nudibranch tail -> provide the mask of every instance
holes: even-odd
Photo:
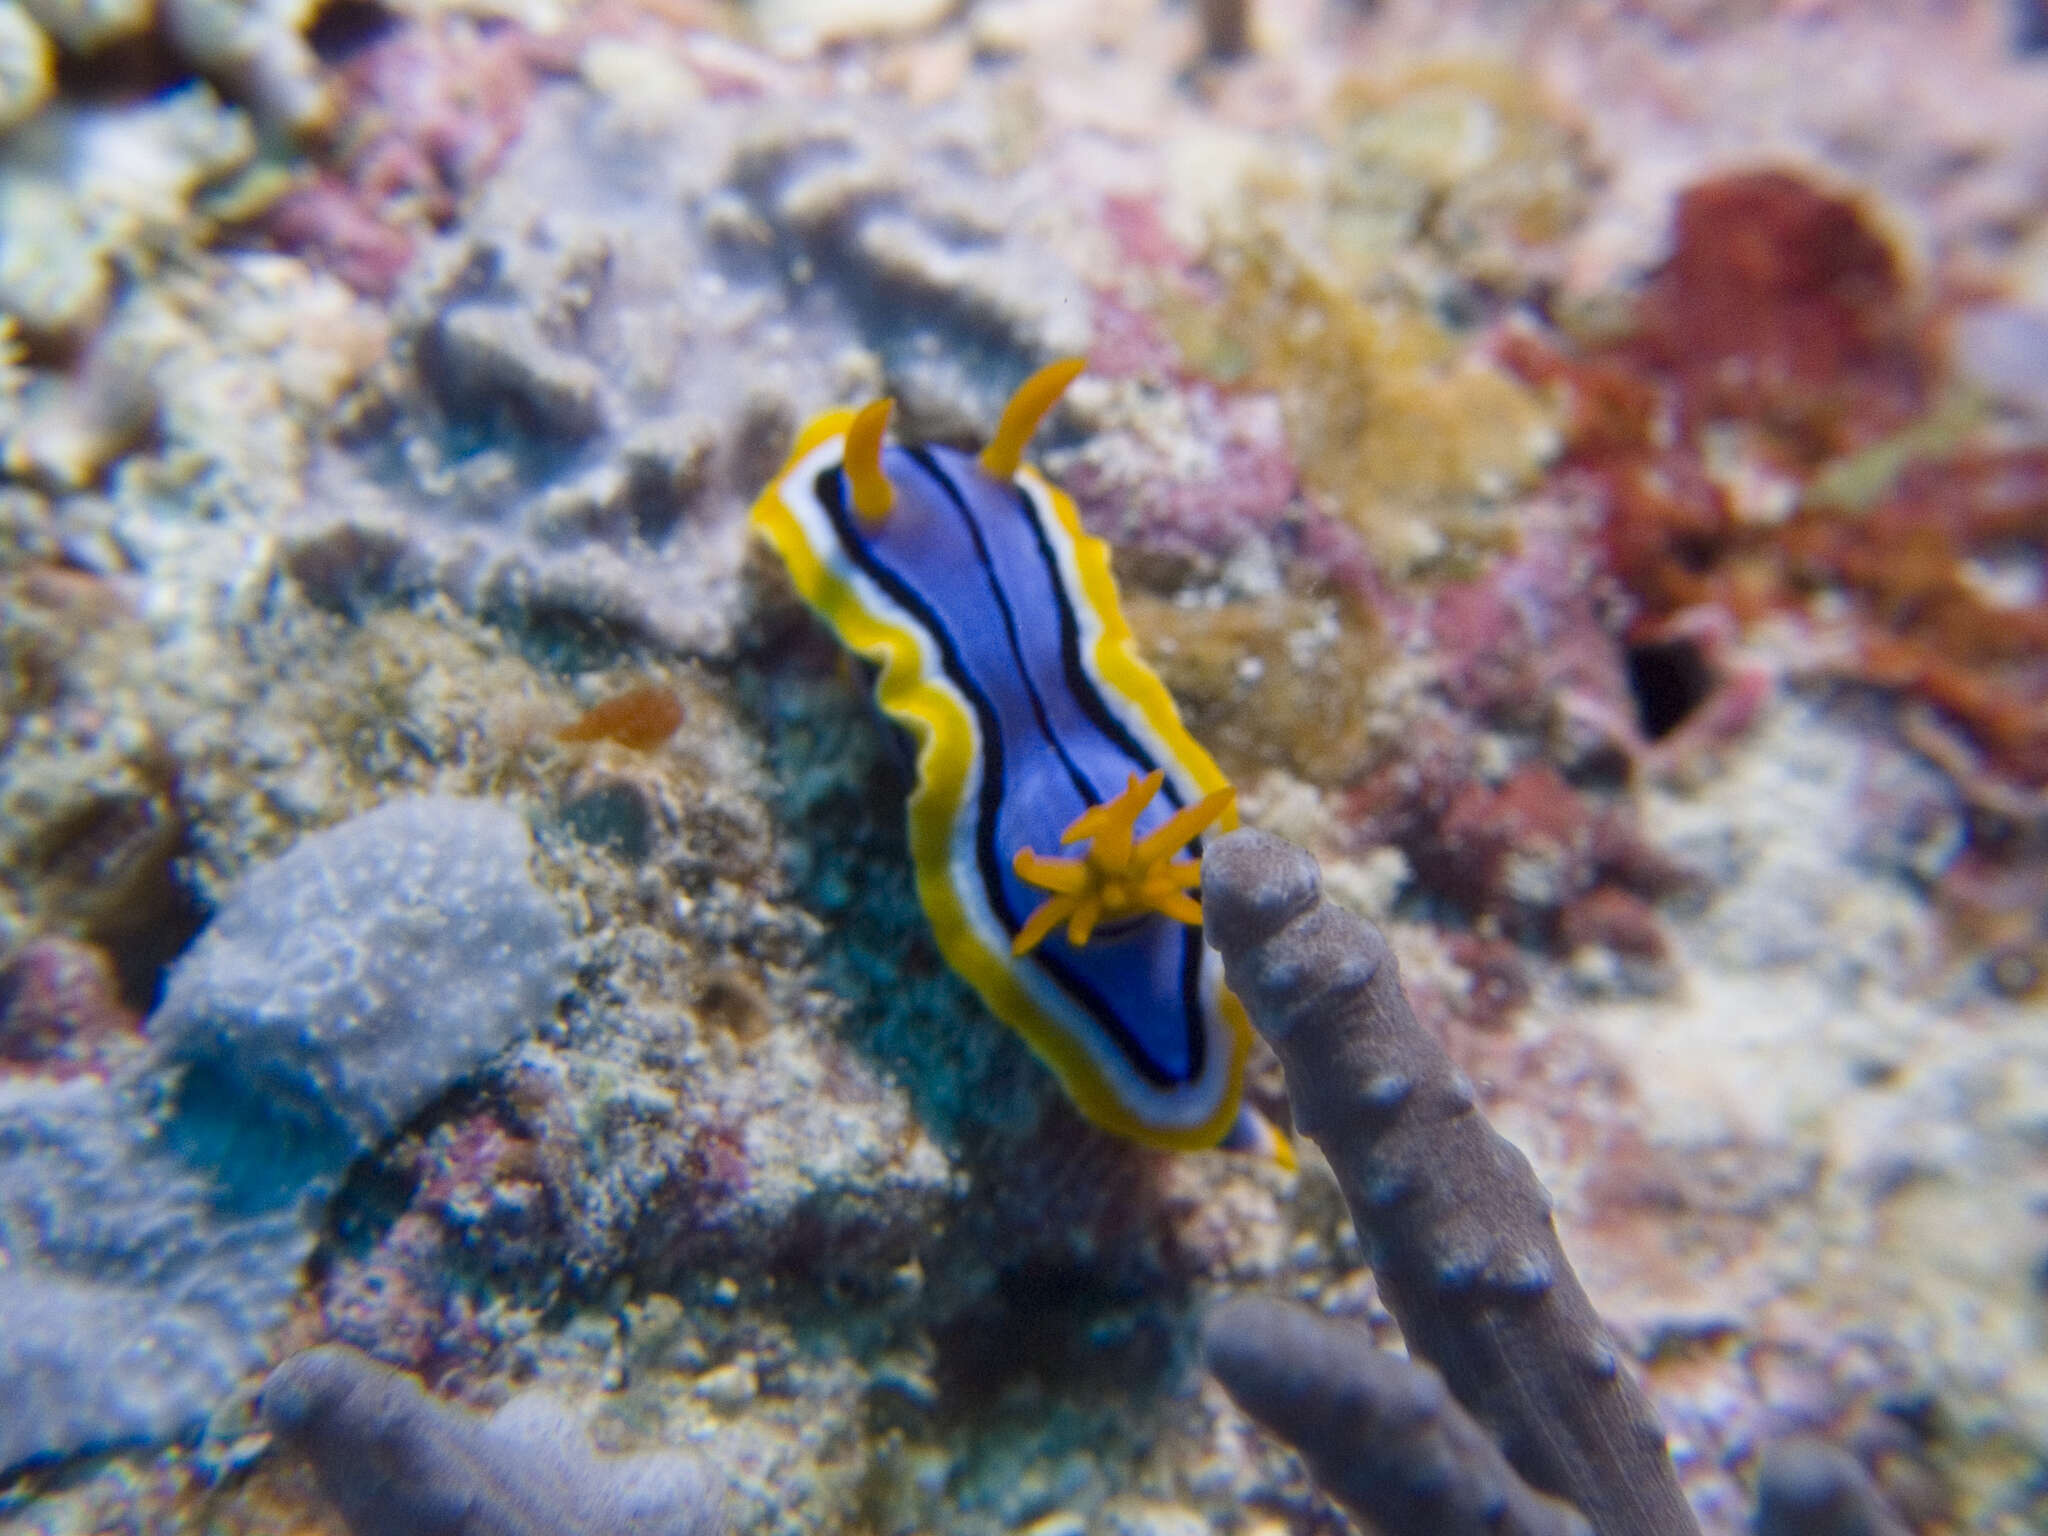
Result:
[[[895,494],[883,469],[881,459],[883,437],[894,406],[894,401],[886,397],[871,402],[856,413],[846,432],[844,454],[844,470],[849,484],[853,510],[869,526],[880,523],[894,506]]]
[[[1241,1107],[1238,1118],[1219,1145],[1223,1150],[1240,1153],[1274,1164],[1291,1173],[1298,1169],[1298,1160],[1291,1139],[1248,1102]]]
[[[1123,793],[1082,813],[1062,834],[1063,845],[1089,841],[1085,854],[1077,858],[1046,857],[1026,847],[1015,854],[1012,867],[1026,883],[1053,894],[1036,909],[1013,941],[1012,954],[1027,955],[1064,920],[1069,944],[1077,949],[1089,943],[1099,925],[1120,923],[1156,913],[1190,926],[1200,926],[1201,908],[1185,891],[1200,885],[1200,860],[1173,858],[1220,817],[1232,803],[1235,792],[1227,785],[1180,810],[1141,840],[1133,842],[1133,826],[1164,783],[1164,773],[1156,769],[1142,779],[1131,775]]]
[[[1006,406],[995,433],[978,458],[979,466],[995,480],[1010,480],[1021,466],[1024,449],[1047,413],[1085,366],[1085,359],[1067,357],[1038,369],[1020,385]]]
[[[941,953],[997,1017],[1020,1033],[1090,1120],[1157,1147],[1215,1147],[1239,1121],[1250,1025],[1200,934],[1196,887],[1203,834],[1235,825],[1229,781],[1186,728],[1164,684],[1140,657],[1114,587],[1107,545],[1085,531],[1073,501],[1020,460],[1032,431],[1080,367],[1070,361],[1040,370],[1017,391],[989,448],[979,457],[938,445],[884,444],[888,403],[829,411],[804,429],[787,464],[756,501],[752,522],[778,551],[800,593],[847,647],[875,664],[877,701],[916,740],[917,780],[906,809],[917,890]]]

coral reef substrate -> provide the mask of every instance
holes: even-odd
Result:
[[[1882,1504],[1911,1528],[2013,1534],[2042,1524],[2048,1381],[2038,1346],[2048,882],[2041,743],[2048,85],[2002,2],[1162,5],[1146,0],[875,4],[87,5],[0,8],[0,1249],[0,1374],[34,1405],[0,1424],[0,1531],[341,1529],[310,1465],[272,1445],[252,1405],[264,1371],[301,1346],[350,1345],[468,1412],[543,1386],[610,1452],[704,1452],[744,1529],[1322,1536],[1345,1517],[1199,1370],[1198,1318],[1213,1299],[1276,1292],[1394,1342],[1329,1167],[1153,1155],[1092,1134],[941,963],[918,914],[900,820],[910,760],[743,529],[743,507],[813,409],[890,392],[910,437],[976,443],[1019,378],[1055,355],[1092,360],[1044,431],[1044,462],[1110,542],[1140,639],[1239,786],[1245,815],[1316,853],[1328,896],[1381,926],[1424,1029],[1541,1177],[1580,1276],[1666,1428],[1684,1497],[1715,1536],[1778,1508]],[[1858,1473],[1764,1454],[1805,1433],[1844,1449]],[[1248,1092],[1284,1117],[1278,1062],[1256,1058]]]

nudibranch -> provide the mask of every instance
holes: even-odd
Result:
[[[1250,1025],[1198,930],[1201,835],[1236,825],[1232,791],[1222,772],[1186,729],[1162,680],[1139,658],[1111,576],[1107,546],[1084,531],[1071,499],[1020,461],[1033,430],[1083,365],[1070,359],[1041,369],[1021,386],[982,453],[883,444],[892,402],[831,411],[811,424],[753,509],[752,521],[780,554],[802,596],[848,646],[878,667],[877,700],[915,739],[918,774],[907,812],[918,892],[942,953],[998,1017],[1021,1034],[1091,1120],[1144,1143],[1191,1150],[1230,1140],[1276,1152],[1269,1128],[1240,1109]]]

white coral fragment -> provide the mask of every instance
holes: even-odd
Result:
[[[0,133],[32,118],[44,105],[52,94],[54,53],[49,40],[27,11],[14,0],[0,0]]]

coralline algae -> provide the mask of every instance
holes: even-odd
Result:
[[[0,1076],[0,1401],[0,1469],[87,1449],[187,1435],[264,1355],[299,1288],[299,1272],[318,1234],[325,1198],[353,1157],[390,1134],[433,1096],[528,1033],[551,1013],[564,979],[567,928],[529,874],[530,838],[516,814],[498,805],[434,796],[392,803],[316,835],[250,873],[176,972],[147,1029],[153,1049],[109,1079]]]

